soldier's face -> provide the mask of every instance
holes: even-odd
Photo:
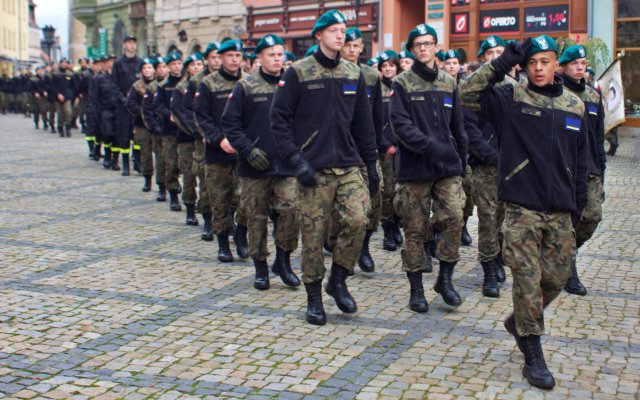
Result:
[[[124,46],[125,52],[130,53],[136,53],[137,43],[135,40],[128,40],[124,42]]]
[[[226,51],[221,55],[222,61],[222,65],[226,71],[234,74],[240,69],[243,59],[242,52],[236,51]]]
[[[259,58],[257,57],[251,61],[250,71],[253,73],[253,72],[257,72],[262,64]]]
[[[345,43],[341,50],[341,56],[345,59],[352,62],[356,63],[360,55],[364,49],[363,38],[358,39]]]
[[[221,59],[216,50],[214,50],[209,53],[207,57],[207,63],[210,71],[216,71],[220,69],[221,63]]]
[[[169,68],[168,67],[165,63],[162,63],[157,66],[156,73],[159,79],[164,79],[168,76],[169,72]]]
[[[176,76],[180,76],[183,67],[183,63],[182,60],[173,60],[168,64],[169,70],[171,75]]]
[[[485,53],[484,52],[483,57],[484,62],[488,62],[497,58],[504,52],[505,48],[506,47],[500,46],[499,46],[486,50]]]
[[[151,79],[153,76],[155,72],[155,70],[152,64],[144,64],[142,67],[141,72],[143,77],[147,79]]]
[[[337,52],[341,50],[345,43],[346,33],[346,24],[341,23],[339,24],[335,24],[328,27],[319,32],[316,33],[316,38],[323,46],[329,50]]]
[[[284,57],[284,47],[281,45],[276,45],[265,49],[260,52],[258,56],[258,59],[261,64],[264,71],[269,74],[276,75],[280,72],[283,67]]]
[[[203,62],[199,60],[197,60],[190,63],[187,69],[190,76],[193,76],[199,73],[203,68]]]
[[[584,78],[586,79],[587,60],[586,56],[585,58],[580,58],[572,61],[568,63],[564,64],[564,71],[567,76],[575,81],[578,81]]]
[[[397,68],[396,64],[390,61],[384,61],[381,67],[381,70],[382,74],[385,78],[392,79],[397,75]]]
[[[436,41],[432,34],[415,37],[413,44],[412,52],[416,57],[420,63],[427,64],[431,64],[435,58],[435,54],[438,50],[438,46]]]
[[[455,78],[458,74],[460,70],[460,64],[458,59],[456,58],[449,58],[451,59],[447,59],[444,63],[444,67],[443,69],[449,74]]]
[[[284,64],[284,68],[285,70],[289,68],[292,64],[293,66],[293,61],[286,61]]]
[[[547,51],[545,52],[540,52],[533,55],[527,60],[527,72],[530,82],[536,86],[541,87],[551,84],[554,80],[554,76],[557,66],[557,56],[555,52],[551,51]]]
[[[403,58],[399,61],[402,71],[406,71],[410,69],[414,62],[414,60],[410,58]]]

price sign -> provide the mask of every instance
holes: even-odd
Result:
[[[548,32],[563,31],[568,31],[569,27],[569,14],[568,5],[559,5],[555,6],[546,6],[525,8],[524,13],[524,33]]]

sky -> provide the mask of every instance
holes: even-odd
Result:
[[[68,21],[69,17],[69,0],[33,0],[37,6],[35,12],[36,20],[41,29],[46,25],[52,25],[56,30],[55,34],[61,37],[62,54],[67,57],[68,43],[68,31],[69,25]]]

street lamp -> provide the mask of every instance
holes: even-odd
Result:
[[[41,47],[43,51],[47,54],[50,62],[51,60],[51,51],[53,46],[55,42],[55,28],[50,25],[45,25],[42,29],[44,37],[41,41]]]

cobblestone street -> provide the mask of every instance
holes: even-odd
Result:
[[[409,285],[400,265],[400,253],[383,251],[381,229],[371,239],[376,273],[357,272],[348,284],[360,311],[351,317],[340,313],[332,299],[324,295],[328,324],[320,327],[305,323],[306,297],[304,288],[290,289],[272,275],[270,291],[259,292],[253,288],[253,264],[248,260],[223,265],[216,260],[216,243],[200,241],[201,227],[184,225],[185,212],[170,212],[168,204],[155,202],[156,192],[142,193],[142,176],[123,177],[88,159],[85,139],[76,129],[68,140],[34,128],[30,119],[7,114],[0,117],[0,337],[0,398],[87,399],[203,398],[246,399],[379,399],[513,398],[536,399],[639,399],[640,383],[640,139],[623,138],[617,156],[609,159],[605,187],[604,221],[578,256],[578,270],[589,293],[585,298],[562,293],[548,309],[543,347],[558,386],[548,393],[531,387],[522,376],[523,357],[501,324],[511,306],[510,276],[496,300],[481,295],[482,271],[477,261],[477,219],[469,220],[474,245],[461,248],[462,257],[453,279],[465,302],[454,311],[431,289],[436,274],[425,275],[425,288],[430,307],[428,314],[416,314],[407,309]],[[295,270],[299,274],[300,250],[293,254]]]

